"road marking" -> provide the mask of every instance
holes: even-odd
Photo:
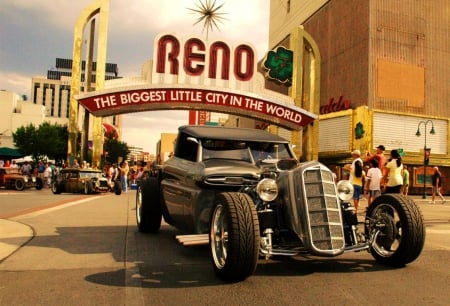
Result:
[[[14,220],[19,220],[23,219],[30,218],[58,210],[72,206],[84,203],[98,199],[98,197],[92,196],[84,197],[78,200],[70,199],[47,205],[33,208],[29,210],[14,213],[14,216],[7,218]],[[0,218],[4,218],[2,215]],[[107,195],[110,196],[112,195]]]

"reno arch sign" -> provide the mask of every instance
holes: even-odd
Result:
[[[312,122],[317,116],[294,105],[292,98],[263,88],[264,80],[262,75],[256,71],[256,58],[254,49],[245,43],[234,47],[220,40],[209,44],[198,38],[190,38],[183,41],[173,34],[162,34],[155,38],[154,49],[154,59],[144,70],[142,78],[122,79],[109,82],[110,88],[77,96],[77,100],[90,112],[96,116],[107,116],[116,114],[154,110],[182,109],[189,110],[200,110],[225,113],[248,117],[269,122],[290,129],[298,130]]]

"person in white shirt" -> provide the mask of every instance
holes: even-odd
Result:
[[[52,168],[50,167],[49,167],[48,163],[45,163],[45,168],[43,174],[43,183],[48,187],[52,186],[51,185]]]
[[[368,207],[369,207],[375,198],[381,195],[381,185],[382,173],[379,167],[378,166],[378,162],[375,158],[370,161],[371,166],[366,175],[366,181],[364,193],[368,196]]]
[[[402,159],[400,155],[397,150],[391,150],[390,155],[392,156],[389,160],[384,169],[384,180],[386,188],[385,193],[400,193],[403,185],[402,169],[403,169]]]
[[[18,166],[15,160],[12,160],[12,162],[10,166],[12,168],[18,168]]]

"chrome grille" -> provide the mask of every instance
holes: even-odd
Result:
[[[108,182],[103,180],[99,181],[99,187],[108,187]]]
[[[304,189],[303,199],[305,200],[306,210],[309,226],[311,243],[317,252],[341,249],[345,246],[344,236],[343,232],[339,202],[337,196],[333,176],[330,170],[322,166],[318,166],[305,169],[302,173],[302,178]]]

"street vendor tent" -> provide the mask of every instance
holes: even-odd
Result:
[[[26,162],[33,162],[33,160],[32,156],[24,156],[26,157],[22,157],[17,159],[13,159],[13,161],[14,161],[18,164],[20,164]]]
[[[24,154],[22,154],[16,149],[11,148],[7,147],[0,147],[0,159],[10,159],[19,158],[24,156]]]

